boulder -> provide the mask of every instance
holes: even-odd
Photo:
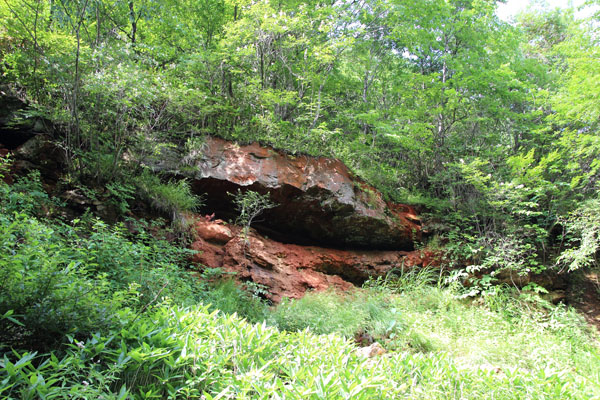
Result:
[[[50,122],[37,116],[33,109],[29,107],[27,103],[15,95],[6,87],[0,85],[0,156],[12,153],[13,160],[11,173],[15,175],[22,175],[33,170],[40,170],[46,184],[49,181],[56,182],[64,169],[64,152],[52,139],[50,134],[53,128]]]
[[[209,242],[214,242],[218,244],[224,244],[233,239],[233,234],[230,228],[224,225],[223,221],[221,220],[212,221],[205,218],[200,218],[195,221],[194,226],[194,230],[199,237]]]
[[[340,160],[302,155],[294,156],[255,144],[243,146],[217,138],[208,137],[203,147],[203,151],[188,168],[165,168],[192,179],[195,192],[206,195],[206,208],[221,218],[235,219],[236,214],[229,194],[241,189],[267,193],[279,206],[264,213],[264,218],[255,225],[259,231],[283,242],[349,248],[360,248],[398,250],[413,250],[415,240],[421,236],[421,225],[414,209],[409,206],[385,201],[381,193],[352,174]]]
[[[387,352],[378,342],[374,342],[374,343],[368,346],[359,348],[356,351],[359,356],[365,358],[371,358],[385,354]]]

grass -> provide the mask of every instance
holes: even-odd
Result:
[[[134,308],[124,307],[116,312],[117,326],[79,342],[70,336],[71,344],[59,354],[7,353],[0,361],[0,394],[8,399],[67,398],[148,399],[202,398],[207,399],[596,399],[600,398],[600,353],[597,334],[591,331],[574,311],[562,306],[556,307],[536,298],[505,290],[476,302],[460,300],[453,289],[426,284],[433,278],[431,274],[423,272],[375,282],[360,290],[344,294],[332,292],[310,293],[301,300],[287,301],[268,312],[263,304],[249,302],[230,281],[206,287],[204,298],[231,312],[238,309],[253,319],[264,316],[264,323],[251,323],[243,318],[202,305],[178,306],[168,297],[142,314]],[[357,332],[369,335],[390,351],[371,360],[360,356],[354,338]]]
[[[173,222],[177,222],[184,213],[196,211],[202,202],[201,198],[193,194],[189,182],[185,180],[176,181],[172,180],[165,183],[160,180],[159,176],[148,171],[144,171],[137,179],[136,183],[141,193],[150,204],[159,211],[164,213],[170,216]]]
[[[547,369],[586,376],[599,382],[600,362],[597,338],[575,312],[564,307],[555,307],[544,304],[531,303],[511,294],[504,294],[502,300],[503,308],[499,310],[497,305],[478,306],[457,301],[448,290],[429,288],[418,293],[406,293],[395,297],[394,304],[400,311],[410,337],[413,332],[418,332],[434,344],[431,350],[448,352],[458,364],[467,367],[489,367],[503,371],[519,369],[524,372],[537,373]],[[399,339],[392,345],[402,348],[404,339]]]
[[[438,349],[416,349],[393,351],[373,359],[364,358],[357,353],[355,344],[337,334],[318,335],[308,330],[288,332],[264,324],[251,324],[236,316],[210,311],[204,306],[180,307],[164,303],[140,318],[125,309],[119,312],[121,326],[107,335],[95,336],[85,342],[74,343],[63,358],[45,357],[44,363],[32,362],[29,354],[19,354],[20,364],[5,358],[0,371],[1,393],[11,399],[67,398],[69,393],[78,393],[79,398],[127,398],[285,399],[583,399],[598,398],[598,350],[591,345],[570,351],[565,344],[582,345],[579,340],[572,341],[572,333],[587,335],[585,331],[561,333],[532,321],[537,330],[526,334],[526,325],[510,323],[479,306],[459,306],[447,317],[430,317],[436,313],[424,304],[432,305],[446,296],[443,291],[434,290],[405,318],[407,339],[418,331],[436,340]],[[496,345],[499,351],[479,347]],[[500,363],[485,365],[483,361]]]
[[[336,333],[348,337],[353,337],[356,333],[370,331],[381,322],[391,320],[393,311],[380,305],[379,302],[386,302],[381,296],[369,296],[359,291],[343,294],[330,291],[322,293],[310,293],[300,300],[284,300],[272,313],[275,325],[285,330],[294,331],[308,328],[316,334],[323,334]]]
[[[416,399],[600,399],[600,349],[597,332],[593,332],[576,312],[564,306],[554,306],[536,297],[504,288],[475,301],[460,300],[456,288],[436,285],[440,277],[428,270],[417,270],[368,283],[363,289],[343,294],[332,292],[310,293],[300,300],[287,300],[272,310],[230,281],[199,283],[183,269],[188,253],[144,232],[133,235],[95,220],[73,226],[38,218],[33,180],[10,186],[0,184],[0,275],[0,342],[0,398],[14,399]],[[357,353],[356,336],[368,342],[379,341],[389,352],[368,360]],[[50,332],[60,344],[55,347],[26,347],[27,343]]]
[[[333,332],[348,337],[361,330],[390,350],[388,359],[411,359],[426,377],[433,371],[425,373],[428,363],[444,363],[446,371],[435,371],[444,380],[452,379],[454,372],[462,376],[455,391],[440,390],[444,385],[432,382],[420,384],[428,389],[421,395],[415,386],[408,398],[460,398],[469,392],[468,398],[600,398],[600,347],[597,333],[591,330],[575,311],[564,306],[554,306],[538,298],[506,289],[475,302],[459,300],[454,290],[423,283],[431,280],[432,276],[426,272],[375,283],[362,291],[349,296],[339,296],[332,293],[310,294],[301,300],[284,302],[274,313],[276,321],[285,329],[309,329],[315,332]],[[521,395],[510,394],[511,385],[520,386],[514,390]],[[485,383],[490,376],[494,382]],[[516,376],[522,382],[516,385]]]

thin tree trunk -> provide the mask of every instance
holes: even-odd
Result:
[[[50,31],[52,31],[52,27],[54,16],[54,0],[49,0],[49,10],[48,29]]]
[[[330,64],[327,68],[326,71],[327,72],[322,82],[319,87],[318,95],[317,100],[317,107],[315,113],[315,115],[312,123],[309,129],[310,130],[314,129],[320,117],[321,105],[322,92],[326,83],[327,79],[329,76],[329,74],[333,68],[333,65]]]
[[[40,1],[38,0],[36,2],[35,13],[34,26],[33,30],[34,38],[34,68],[33,72],[35,96],[36,100],[39,100],[39,84],[37,76],[38,66],[39,68],[38,51],[39,47],[38,42],[38,25],[39,15]]]
[[[131,1],[129,3],[129,7],[131,23],[131,41],[132,45],[135,45],[136,41],[137,25],[137,21],[134,7],[134,3],[135,2]]]
[[[259,46],[260,56],[260,66],[261,84],[261,88],[264,89],[265,87],[265,82],[264,63],[264,55],[262,47],[263,46]]]
[[[72,121],[71,122],[71,128],[68,153],[69,152],[68,160],[72,167],[72,165],[74,148],[80,149],[82,145],[80,131],[80,124],[78,110],[79,102],[80,80],[80,60],[81,38],[80,32],[88,2],[87,0],[80,11],[75,31],[76,35],[76,44],[75,71],[73,88],[71,110]]]
[[[100,10],[98,6],[96,6],[96,34],[95,47],[98,47],[99,43],[100,45],[101,27]]]

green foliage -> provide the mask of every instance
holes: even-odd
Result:
[[[0,342],[22,348],[43,347],[59,343],[68,334],[85,337],[97,330],[105,329],[114,324],[114,311],[125,303],[142,310],[161,298],[170,298],[184,304],[195,302],[197,298],[197,288],[184,270],[190,251],[177,248],[164,240],[157,239],[147,233],[140,224],[133,241],[127,238],[129,234],[122,225],[111,227],[98,220],[74,221],[68,225],[58,221],[45,221],[33,215],[37,210],[38,200],[51,201],[41,188],[39,181],[33,176],[12,185],[0,183],[0,256],[2,285],[0,283],[0,315],[10,315],[0,321]]]
[[[239,188],[236,194],[230,194],[233,198],[234,204],[239,214],[236,223],[242,225],[244,234],[247,237],[251,225],[255,220],[258,217],[266,210],[276,207],[276,203],[270,201],[270,193],[263,194],[250,190],[243,192]]]
[[[90,228],[82,230],[90,236],[86,239],[81,238],[82,233],[72,229],[69,234],[77,238],[73,244],[83,250],[77,250],[72,244],[73,250],[77,255],[91,265],[96,273],[105,274],[115,289],[124,291],[134,284],[139,296],[140,306],[147,304],[158,296],[169,297],[185,304],[193,302],[196,297],[196,289],[193,281],[189,281],[189,275],[182,267],[187,266],[189,257],[193,251],[176,247],[166,240],[153,237],[144,227],[142,222],[138,227],[139,231],[132,239],[128,238],[128,233],[123,225],[109,226],[99,220],[92,220]]]
[[[379,291],[399,293],[406,291],[410,292],[422,290],[436,284],[440,284],[441,277],[435,270],[428,268],[422,268],[418,269],[412,268],[399,268],[390,271],[386,276],[368,280],[363,286],[364,287]]]
[[[0,183],[0,213],[7,215],[15,213],[22,213],[42,215],[54,206],[56,202],[51,200],[43,188],[40,179],[40,175],[39,171],[33,171],[27,175],[18,179],[11,186]],[[3,161],[0,158],[0,167]]]
[[[250,281],[244,283],[243,285],[236,283],[233,277],[236,273],[229,273],[225,272],[220,268],[204,268],[201,274],[201,285],[200,298],[203,303],[208,305],[211,312],[217,310],[226,314],[233,314],[235,313],[251,322],[262,322],[266,320],[269,314],[267,304],[263,299],[267,293],[265,287]]]
[[[130,201],[134,199],[135,189],[132,185],[128,184],[122,184],[118,182],[111,182],[106,185],[106,189],[108,193],[109,198],[108,203],[115,207],[119,214],[124,216],[130,209]]]
[[[569,271],[573,271],[582,268],[599,266],[598,257],[600,249],[600,200],[597,199],[593,200],[589,200],[561,221],[565,227],[565,236],[569,247],[561,253],[557,260],[557,264],[562,267],[566,267]]]
[[[24,399],[31,400],[40,398],[55,399],[71,398],[76,399],[102,398],[118,400],[125,400],[128,396],[128,390],[111,391],[111,386],[115,384],[121,366],[116,364],[100,371],[97,364],[92,362],[85,355],[83,349],[78,352],[74,351],[68,352],[66,356],[57,357],[56,355],[39,355],[35,353],[14,351],[4,355],[0,362],[3,380],[0,386],[0,394],[7,399]],[[98,342],[99,336],[95,336],[91,342],[94,348],[101,349],[105,348],[105,343]]]
[[[429,0],[380,2],[372,0],[357,3],[237,2],[219,0],[134,2],[45,2],[37,0],[7,0],[0,6],[0,78],[7,92],[19,95],[31,104],[24,116],[51,121],[73,177],[108,187],[114,208],[126,215],[135,186],[140,194],[182,226],[182,214],[198,206],[184,180],[164,183],[147,171],[139,178],[128,173],[142,165],[158,167],[174,149],[183,149],[180,166],[188,171],[202,160],[203,136],[216,135],[242,142],[256,141],[292,152],[338,157],[356,173],[384,192],[386,199],[414,202],[427,208],[449,244],[454,264],[516,269],[523,273],[552,265],[559,244],[551,231],[557,220],[567,215],[580,201],[594,197],[600,177],[597,92],[598,15],[587,21],[577,19],[573,10],[552,11],[539,6],[519,16],[516,27],[495,17],[496,1]],[[505,264],[487,257],[505,249],[524,262]]]
[[[317,334],[337,333],[346,337],[351,338],[363,331],[367,332],[372,330],[374,325],[381,320],[389,317],[390,311],[383,297],[369,296],[361,292],[341,294],[332,291],[324,293],[308,293],[303,298],[296,300],[284,299],[273,314],[276,325],[281,329],[292,331],[299,331],[308,328]]]
[[[0,395],[10,398],[352,398],[495,398],[592,398],[600,396],[597,340],[570,309],[550,305],[498,285],[501,277],[536,273],[552,265],[571,270],[597,265],[600,167],[598,129],[598,13],[589,22],[576,19],[573,12],[531,11],[520,16],[516,27],[495,17],[495,0],[445,0],[336,2],[183,0],[92,2],[71,1],[7,0],[0,3],[0,81],[3,90],[28,102],[23,118],[48,120],[66,157],[70,182],[92,182],[107,189],[104,193],[79,185],[90,199],[105,200],[122,215],[128,214],[138,193],[182,229],[182,216],[200,205],[186,180],[165,182],[148,171],[136,176],[140,165],[159,166],[173,149],[183,148],[182,166],[189,168],[202,161],[203,135],[217,135],[242,142],[258,141],[295,153],[336,156],[393,200],[409,200],[428,210],[427,225],[435,228],[452,267],[466,267],[482,276],[475,285],[458,292],[465,271],[455,272],[450,290],[428,285],[442,282],[438,274],[403,272],[369,284],[367,289],[342,296],[329,292],[282,303],[269,315],[258,287],[248,283],[243,290],[230,281],[194,283],[185,269],[190,254],[157,237],[157,228],[142,221],[112,226],[84,215],[79,221],[46,220],[60,204],[45,193],[36,172],[0,188],[0,334],[4,354],[0,364]],[[267,196],[250,191],[233,196],[246,232],[262,211],[275,206]],[[373,362],[359,358],[346,338],[359,334],[381,341],[392,353]],[[70,345],[50,354],[22,352],[66,342]],[[285,331],[245,322],[230,313],[235,311],[250,321],[271,321]],[[480,306],[456,299],[482,293]],[[194,304],[201,300],[224,313]],[[8,170],[0,160],[0,176]]]
[[[96,329],[106,328],[112,322],[114,305],[109,302],[104,304],[109,297],[110,293],[107,281],[95,281],[89,277],[89,267],[64,248],[66,244],[55,229],[23,214],[5,215],[0,216],[0,262],[3,266],[0,275],[2,282],[0,286],[0,314],[14,312],[13,320],[0,320],[1,327],[0,342],[5,344],[10,343],[19,346],[29,340],[42,342],[41,345],[60,341],[65,334],[74,333],[84,336]],[[13,323],[18,320],[18,326]]]
[[[35,172],[10,186],[0,184],[0,335],[3,344],[31,349],[72,336],[74,345],[61,356],[8,352],[2,362],[2,394],[15,398],[58,397],[61,393],[88,398],[165,397],[296,398],[588,398],[598,395],[597,351],[571,311],[520,297],[498,285],[501,277],[535,273],[555,264],[570,271],[597,265],[599,155],[598,126],[598,16],[588,23],[577,20],[572,12],[526,12],[515,27],[495,18],[495,2],[452,0],[326,3],[200,1],[108,2],[54,2],[7,0],[0,4],[0,78],[3,90],[29,101],[24,117],[51,120],[73,179],[106,187],[105,194],[88,190],[89,197],[107,201],[120,215],[127,215],[137,194],[173,220],[176,229],[184,229],[182,216],[200,205],[186,180],[164,182],[147,171],[140,176],[127,172],[141,165],[157,165],[174,148],[185,148],[182,164],[189,168],[202,161],[202,134],[218,135],[243,142],[258,141],[296,153],[337,156],[391,199],[412,201],[428,209],[428,225],[436,228],[451,265],[479,273],[481,278],[464,292],[445,291],[427,284],[441,281],[437,274],[404,272],[372,283],[366,291],[339,296],[331,292],[282,303],[270,317],[259,297],[262,288],[246,284],[254,296],[229,281],[195,285],[184,270],[189,254],[152,235],[157,229],[139,221],[134,235],[122,225],[111,226],[87,216],[70,224],[42,219],[52,215],[58,203],[47,196]],[[289,331],[305,329],[349,337],[366,332],[397,352],[374,364],[355,358],[351,345],[334,336],[320,337],[304,332],[281,332],[197,307],[186,309],[169,304],[192,304],[200,300],[253,321],[268,320]],[[233,196],[246,232],[262,211],[275,206],[268,197],[250,191]],[[483,309],[467,305],[454,298],[461,294],[482,294]],[[501,369],[501,374],[479,368],[486,363]],[[556,234],[557,223],[565,227],[565,237]],[[465,276],[458,270],[453,287]]]
[[[137,234],[86,217],[70,226],[15,212],[0,214],[0,261],[3,265],[0,289],[0,339],[3,346],[37,348],[67,341],[66,348],[46,354],[4,349],[0,365],[0,393],[7,398],[31,399],[38,398],[165,398],[198,397],[263,398],[277,396],[289,398],[448,398],[448,393],[481,398],[588,398],[598,395],[598,350],[580,318],[570,310],[501,290],[484,298],[486,307],[469,306],[457,300],[454,292],[429,285],[440,278],[431,271],[403,272],[368,284],[368,289],[342,295],[331,292],[309,294],[299,301],[284,301],[270,316],[264,303],[236,286],[232,281],[208,282],[196,287],[180,266],[185,264],[188,254],[147,233],[154,228],[141,221],[133,223]],[[356,354],[354,345],[336,335],[372,337],[393,352],[374,363]],[[0,184],[2,208],[13,211],[20,204],[34,204],[26,187]],[[252,321],[270,320],[285,331],[261,325],[254,325],[226,313],[236,312]],[[200,299],[224,310],[209,312],[209,306],[174,307],[175,303],[194,303]],[[13,190],[20,190],[20,202],[15,204]],[[320,337],[304,329],[331,334]],[[40,183],[30,180],[33,189]]]
[[[201,198],[192,193],[190,184],[187,180],[171,181],[163,183],[158,176],[146,170],[143,174],[136,179],[136,184],[142,195],[147,200],[158,210],[170,216],[171,220],[176,224],[183,224],[184,214],[196,211],[201,206]]]
[[[200,295],[202,302],[210,305],[209,310],[218,310],[223,313],[228,314],[236,314],[243,318],[255,323],[264,321],[268,316],[268,311],[266,303],[256,294],[251,293],[248,289],[248,287],[244,288],[239,287],[232,279],[220,279],[217,281],[208,285]]]
[[[411,398],[420,399],[472,398],[497,399],[543,398],[554,399],[583,399],[598,396],[598,349],[590,341],[595,337],[582,328],[580,319],[564,307],[538,306],[524,300],[504,298],[506,305],[517,308],[522,317],[508,318],[502,313],[461,303],[451,293],[438,288],[423,287],[398,293],[386,292],[387,299],[396,309],[394,316],[402,315],[402,327],[394,339],[409,345],[410,350],[393,352],[375,359],[364,358],[357,353],[355,345],[335,335],[317,335],[308,331],[293,332],[281,331],[263,324],[252,325],[237,317],[209,311],[206,306],[184,307],[162,304],[140,317],[127,308],[117,311],[119,326],[104,334],[96,334],[84,341],[73,340],[62,356],[21,353],[7,354],[0,362],[0,393],[7,398],[61,397],[68,396],[141,399],[150,397],[171,398],[269,398],[278,396],[293,399],[324,399],[328,398],[379,399]],[[332,293],[324,293],[325,298],[331,299]]]

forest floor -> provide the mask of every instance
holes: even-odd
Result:
[[[589,324],[595,326],[600,332],[600,270],[587,270],[573,275],[568,293],[568,302],[575,308],[582,313]]]

